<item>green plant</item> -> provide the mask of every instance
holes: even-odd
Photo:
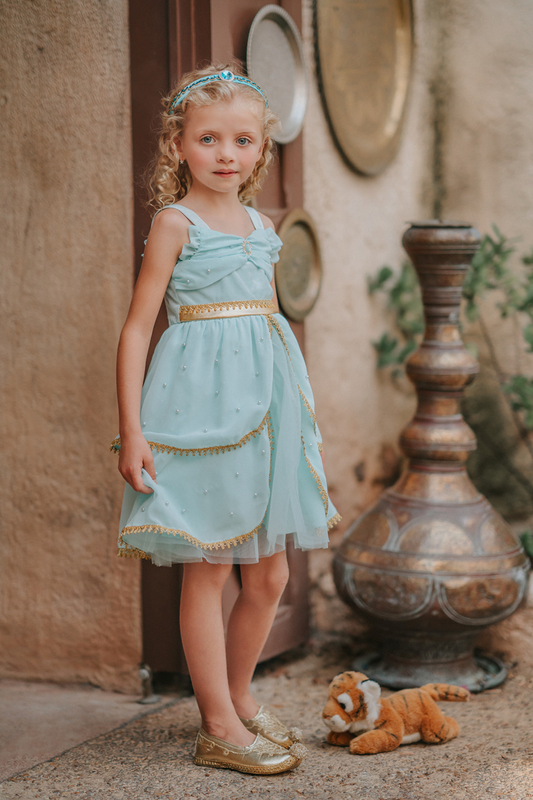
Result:
[[[493,230],[493,236],[487,234],[483,238],[479,249],[473,259],[464,281],[462,293],[466,302],[465,311],[467,319],[471,322],[476,321],[480,316],[479,300],[485,295],[488,290],[499,289],[503,292],[505,300],[498,304],[503,318],[508,316],[512,308],[516,308],[518,301],[518,295],[516,289],[516,282],[507,265],[510,258],[515,252],[515,245],[502,234],[495,224]]]
[[[399,332],[400,338],[385,332],[378,341],[371,342],[377,354],[377,361],[379,369],[393,364],[397,368],[404,363],[410,353],[416,349],[419,339],[424,330],[423,309],[420,290],[415,270],[410,261],[404,261],[399,277],[390,283],[394,275],[393,270],[387,266],[382,267],[375,278],[368,278],[368,290],[370,295],[380,291],[385,291],[388,296],[388,305],[395,317],[395,326]]]

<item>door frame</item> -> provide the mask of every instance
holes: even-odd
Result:
[[[156,148],[156,134],[153,123],[161,109],[160,100],[176,82],[180,75],[205,61],[228,62],[237,58],[244,61],[247,35],[253,17],[265,3],[260,0],[151,0],[129,0],[131,85],[133,166],[134,176],[134,278],[138,274],[146,237],[150,227],[150,214],[144,205],[141,178]],[[141,569],[143,637],[143,659],[154,671],[187,674],[187,667],[179,634],[179,609],[182,574],[181,564],[168,568],[157,567],[143,559]],[[306,553],[295,549],[290,541],[286,544],[291,577],[281,600],[271,632],[259,660],[263,661],[305,642],[309,636],[308,561]],[[303,159],[301,133],[294,142],[278,147],[277,158],[258,200],[258,208],[272,218],[277,228],[289,211],[303,205]],[[234,569],[223,593],[223,614],[226,623],[240,588],[239,569]],[[167,324],[165,311],[162,307],[155,326],[147,362]],[[301,0],[284,0],[281,4],[301,28]],[[304,323],[290,323],[303,351],[304,347]]]

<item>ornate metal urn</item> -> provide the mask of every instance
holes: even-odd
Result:
[[[415,686],[431,681],[456,683],[476,692],[503,681],[506,672],[497,660],[474,653],[475,638],[482,629],[511,615],[522,600],[527,583],[528,561],[515,534],[468,479],[465,464],[469,452],[476,448],[476,438],[459,411],[464,388],[474,380],[479,364],[463,345],[458,327],[461,290],[466,270],[480,243],[479,234],[472,226],[432,222],[411,225],[403,237],[403,245],[414,263],[422,288],[426,327],[422,344],[407,362],[407,374],[417,389],[418,405],[414,418],[401,434],[400,445],[409,461],[397,483],[382,494],[377,504],[351,525],[334,560],[334,577],[340,596],[370,623],[380,648],[357,658],[355,667],[383,684],[396,688]]]

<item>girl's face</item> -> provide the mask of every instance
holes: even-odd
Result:
[[[255,105],[243,98],[237,97],[228,102],[224,101],[188,110],[182,138],[176,140],[176,148],[179,158],[186,161],[193,179],[193,186],[198,183],[216,192],[238,192],[239,187],[252,173],[256,163],[261,156],[264,144],[261,121],[254,111]]]

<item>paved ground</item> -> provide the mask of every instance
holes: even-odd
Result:
[[[64,685],[8,680],[0,680],[0,780],[50,758],[72,747],[117,727],[144,712],[147,706],[137,704],[138,697],[102,691],[91,686]]]
[[[127,800],[162,798],[173,800],[247,800],[253,798],[268,800],[479,800],[525,800],[533,797],[533,679],[516,668],[504,687],[479,695],[469,704],[446,704],[447,712],[458,719],[462,727],[460,738],[441,746],[417,744],[403,747],[391,753],[364,757],[352,756],[344,749],[328,746],[320,716],[330,678],[337,672],[350,666],[346,651],[331,645],[322,655],[302,652],[293,661],[276,661],[273,671],[265,667],[254,683],[257,701],[267,703],[288,723],[303,727],[310,757],[294,772],[270,777],[246,776],[235,772],[195,767],[190,759],[199,719],[194,699],[189,697],[91,740],[0,784],[0,800],[64,798]]]

